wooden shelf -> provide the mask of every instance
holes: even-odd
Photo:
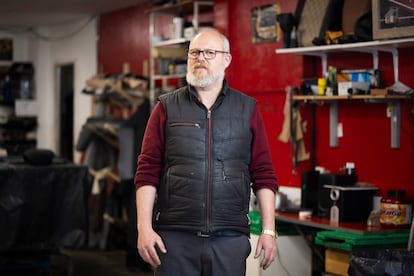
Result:
[[[338,137],[337,133],[338,123],[338,101],[362,100],[366,102],[378,103],[382,103],[386,102],[391,104],[386,105],[390,115],[391,133],[391,148],[399,148],[400,144],[400,123],[401,119],[400,108],[400,102],[404,100],[412,99],[413,95],[344,95],[339,96],[305,95],[292,95],[292,101],[301,101],[313,103],[318,102],[329,102],[330,106],[329,116],[330,136],[330,147],[338,147]]]

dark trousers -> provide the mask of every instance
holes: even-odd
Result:
[[[161,264],[155,271],[154,276],[245,276],[246,270],[246,260],[250,253],[251,249],[249,238],[245,235],[229,236],[201,237],[195,234],[172,231],[162,231],[159,233],[162,238],[167,250],[166,254],[160,253]]]

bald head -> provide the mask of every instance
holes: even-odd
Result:
[[[195,37],[191,40],[189,48],[194,48],[193,45],[196,42],[200,40],[205,41],[211,41],[212,44],[213,42],[215,47],[211,46],[211,47],[206,46],[205,48],[208,48],[220,50],[230,53],[230,45],[228,39],[220,32],[216,29],[212,28],[207,28],[205,29],[204,29],[194,36]]]

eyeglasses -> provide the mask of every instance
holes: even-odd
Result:
[[[228,53],[227,51],[223,51],[208,49],[201,50],[199,49],[191,49],[189,50],[188,51],[188,55],[189,57],[194,59],[198,58],[201,53],[203,53],[204,58],[208,60],[214,59],[215,58],[217,53],[229,54]]]

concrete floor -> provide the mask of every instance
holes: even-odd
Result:
[[[39,275],[56,276],[92,276],[96,275],[103,276],[152,276],[154,272],[132,271],[125,266],[125,252],[121,250],[103,250],[80,249],[76,250],[61,250],[61,254],[53,254],[49,260],[51,262],[39,261],[35,262],[37,266],[28,265],[28,260],[16,262],[12,267],[9,262],[0,261],[0,275],[9,276],[35,276]],[[44,269],[45,267],[50,269]]]

